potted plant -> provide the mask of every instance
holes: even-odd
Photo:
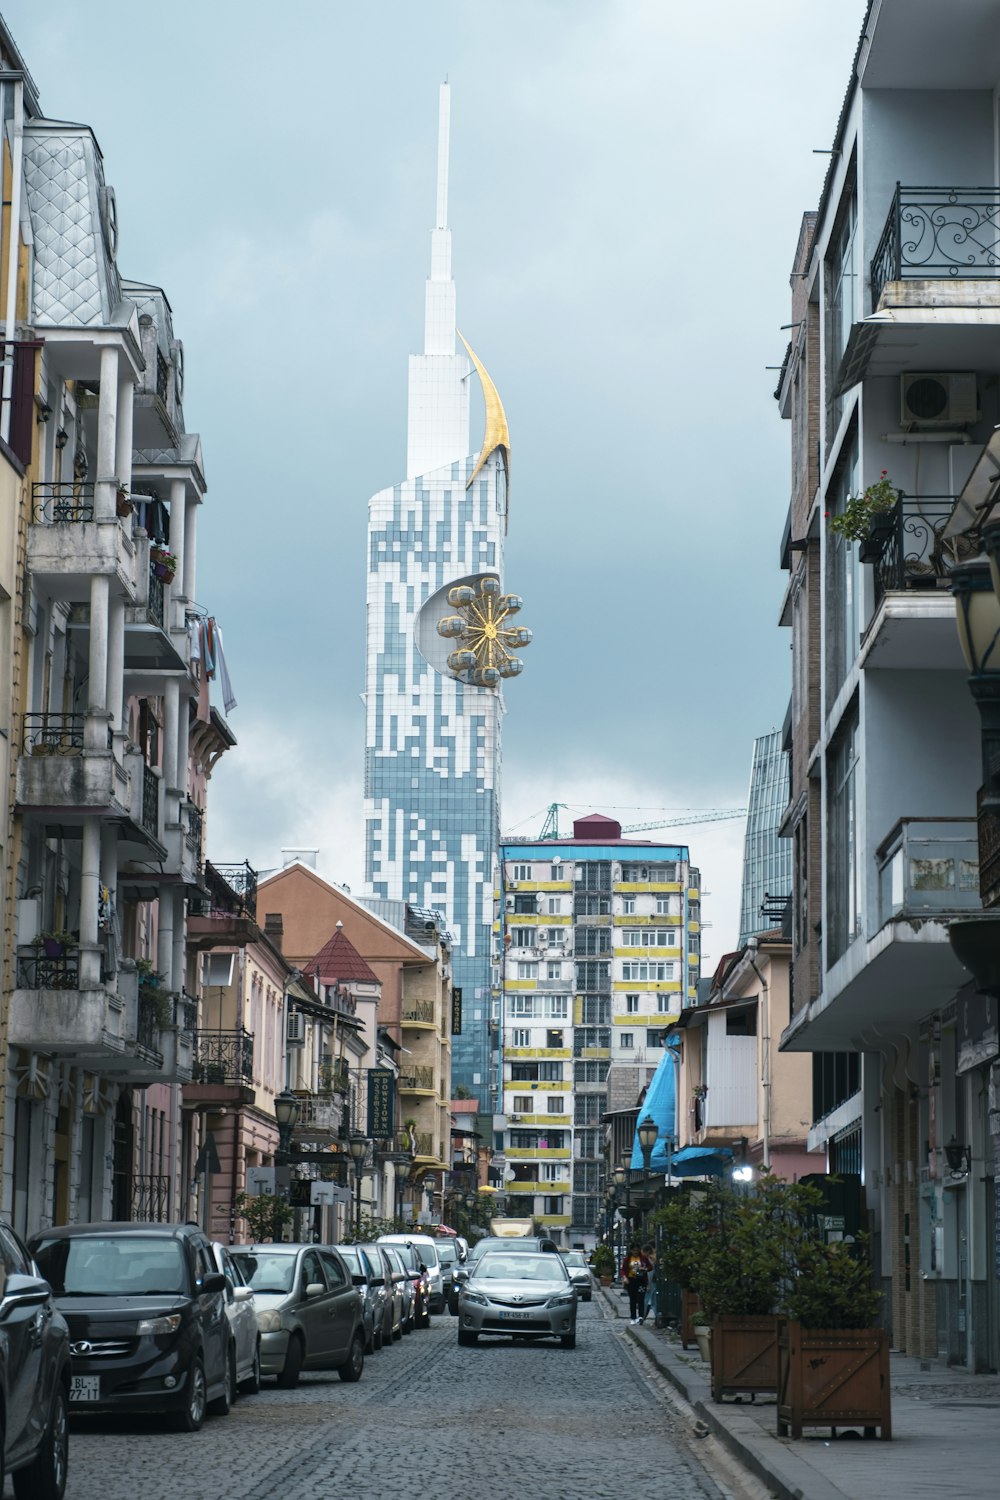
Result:
[[[599,1279],[602,1286],[610,1286],[615,1272],[615,1260],[614,1253],[608,1245],[602,1243],[595,1248],[592,1259],[593,1272]]]
[[[177,557],[165,547],[159,544],[154,544],[150,550],[150,561],[155,576],[167,583],[172,581],[176,573]]]
[[[882,1439],[891,1439],[891,1422],[888,1337],[884,1329],[874,1326],[882,1294],[872,1286],[866,1236],[854,1243],[826,1242],[814,1219],[807,1227],[799,1226],[795,1247],[796,1272],[784,1299],[787,1316],[778,1329],[778,1436],[800,1437],[805,1426],[862,1426],[868,1436],[879,1430]]]
[[[116,513],[119,518],[126,518],[132,513],[133,505],[128,489],[125,485],[118,485],[116,493]]]
[[[658,1229],[657,1274],[680,1289],[680,1332],[682,1348],[686,1349],[697,1339],[696,1328],[701,1312],[701,1304],[697,1292],[693,1289],[701,1248],[697,1210],[697,1200],[686,1192],[653,1215],[653,1222]]]
[[[40,933],[33,941],[33,946],[41,948],[45,956],[53,959],[63,957],[68,947],[76,946],[77,940],[75,934],[65,930],[53,930]]]
[[[876,561],[880,558],[885,545],[893,530],[892,512],[903,493],[895,488],[884,469],[878,480],[867,486],[860,496],[848,496],[842,511],[829,518],[831,530],[849,542],[855,541],[862,542],[861,561]]]

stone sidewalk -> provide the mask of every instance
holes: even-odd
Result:
[[[1000,1491],[1000,1376],[979,1375],[894,1354],[891,1358],[893,1440],[887,1442],[846,1437],[831,1438],[826,1428],[794,1441],[777,1437],[773,1397],[751,1402],[725,1401],[717,1406],[711,1399],[708,1367],[693,1349],[684,1352],[675,1334],[646,1325],[626,1327],[627,1335],[687,1400],[696,1414],[747,1468],[783,1500],[917,1500],[957,1496],[964,1500],[994,1500]],[[613,1316],[627,1319],[627,1306],[617,1288],[599,1289]]]

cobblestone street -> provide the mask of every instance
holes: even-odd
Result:
[[[155,1422],[73,1422],[67,1500],[298,1500],[345,1495],[361,1500],[432,1493],[439,1500],[504,1500],[524,1493],[585,1496],[591,1500],[631,1493],[670,1494],[673,1500],[719,1500],[725,1494],[688,1451],[678,1419],[644,1379],[627,1351],[622,1326],[605,1317],[598,1301],[580,1306],[577,1349],[567,1352],[555,1345],[483,1340],[475,1348],[458,1348],[455,1320],[447,1316],[367,1360],[361,1383],[346,1385],[334,1374],[305,1375],[299,1388],[286,1393],[268,1381],[259,1396],[241,1398],[227,1418],[209,1418],[200,1434],[173,1434]]]

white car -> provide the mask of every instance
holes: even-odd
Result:
[[[221,1243],[215,1242],[211,1247],[218,1271],[226,1277],[225,1307],[230,1326],[235,1362],[235,1380],[238,1391],[245,1394],[255,1394],[260,1391],[261,1377],[260,1354],[260,1337],[256,1313],[254,1293],[238,1264]]]
[[[378,1244],[412,1245],[428,1271],[430,1293],[429,1312],[435,1314],[444,1312],[446,1302],[440,1258],[438,1252],[438,1242],[432,1237],[417,1233],[397,1233],[379,1236]]]

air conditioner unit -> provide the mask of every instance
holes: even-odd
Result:
[[[905,427],[960,426],[975,422],[979,416],[976,375],[972,372],[954,373],[904,372],[900,378],[901,422]]]
[[[290,1044],[302,1045],[305,1040],[305,1027],[306,1017],[300,1012],[293,1011],[288,1013],[286,1020],[286,1041]]]
[[[507,897],[505,900],[505,909],[509,911],[513,910],[515,905],[513,897]]]

